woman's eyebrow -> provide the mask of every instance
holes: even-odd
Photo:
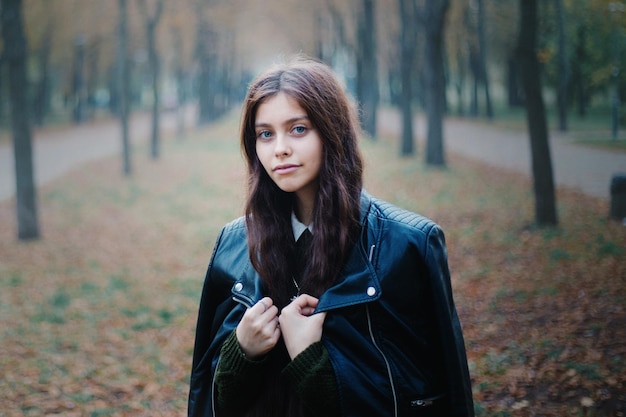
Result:
[[[300,121],[309,121],[309,117],[305,115],[301,115],[303,116],[296,116],[286,120],[281,124],[285,125],[289,125]],[[256,122],[255,127],[270,127],[273,126],[269,123],[260,122]]]

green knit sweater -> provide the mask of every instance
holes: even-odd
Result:
[[[292,393],[298,396],[306,413],[310,415],[339,416],[339,400],[334,372],[330,360],[328,352],[320,341],[310,346],[291,361],[286,360],[286,364],[280,371],[280,376],[284,378]],[[257,395],[267,381],[267,375],[275,363],[265,357],[259,360],[251,360],[244,355],[239,346],[235,331],[233,331],[223,344],[215,377],[217,410],[226,411],[245,410],[249,405],[252,398]]]

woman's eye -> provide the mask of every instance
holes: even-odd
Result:
[[[257,137],[260,139],[267,139],[271,137],[272,136],[270,131],[265,130],[263,131],[258,132]]]
[[[293,132],[297,135],[301,135],[305,133],[307,129],[306,128],[305,126],[296,126],[293,128]]]

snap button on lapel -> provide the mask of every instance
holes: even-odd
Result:
[[[375,295],[376,293],[376,289],[373,287],[368,287],[367,291],[367,295],[371,297]]]
[[[237,293],[238,292],[242,291],[243,287],[243,284],[239,282],[235,284],[234,289]]]

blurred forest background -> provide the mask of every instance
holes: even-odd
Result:
[[[120,117],[124,170],[128,176],[132,172],[128,119],[135,109],[152,109],[151,155],[158,159],[161,109],[182,110],[187,103],[197,104],[199,126],[215,120],[238,104],[251,77],[280,57],[302,52],[329,63],[341,76],[359,104],[364,132],[376,138],[378,109],[384,104],[399,107],[402,113],[401,155],[415,154],[413,118],[416,110],[423,110],[427,119],[426,162],[431,165],[446,166],[441,119],[448,114],[494,119],[526,105],[532,151],[537,224],[557,225],[546,115],[555,112],[560,130],[568,130],[568,114],[581,119],[598,113],[616,140],[625,112],[619,108],[620,97],[626,96],[626,77],[619,77],[626,58],[621,47],[625,24],[624,3],[604,0],[500,1],[468,0],[443,1],[389,0],[244,1],[198,0],[121,0],[104,2],[95,0],[6,0],[2,1],[3,62],[8,69],[0,74],[0,127],[7,127],[10,106],[14,133],[19,237],[25,239],[38,237],[36,197],[33,185],[30,129],[57,123],[83,123],[105,114]]]
[[[623,416],[626,412],[626,232],[621,223],[607,220],[607,200],[553,187],[548,131],[583,131],[587,144],[623,153],[626,111],[619,103],[626,95],[626,16],[624,2],[597,0],[1,0],[0,147],[15,149],[16,197],[0,202],[0,401],[0,416],[43,415],[93,416],[116,415],[185,415],[190,361],[202,273],[220,226],[240,213],[244,178],[236,141],[239,105],[251,78],[271,64],[301,52],[331,64],[359,104],[365,133],[364,154],[376,170],[368,170],[367,187],[376,195],[433,218],[446,229],[456,297],[468,348],[477,416]],[[455,117],[529,133],[535,169],[532,179],[445,154],[442,119]],[[120,128],[111,140],[121,143],[121,155],[96,161],[43,187],[35,187],[32,154],[33,132],[60,132],[113,120]],[[135,143],[130,126],[137,113],[150,118],[149,140]],[[176,119],[174,134],[164,137],[163,117]],[[380,123],[389,112],[399,115],[396,126]],[[416,120],[424,121],[426,134],[417,141]]]
[[[519,66],[516,62],[520,15],[518,0],[455,0],[448,2],[422,2],[414,0],[283,0],[279,1],[167,0],[23,0],[24,29],[27,42],[28,101],[34,126],[65,122],[82,123],[101,114],[118,113],[121,100],[118,82],[121,53],[127,63],[129,76],[127,86],[131,109],[149,108],[154,101],[155,76],[161,107],[169,109],[194,100],[199,104],[199,124],[211,121],[239,103],[249,78],[282,56],[300,52],[328,61],[343,78],[366,111],[368,101],[398,105],[402,102],[403,64],[407,64],[413,83],[412,101],[418,109],[424,102],[427,43],[426,29],[433,24],[442,25],[446,107],[448,114],[489,117],[505,116],[510,108],[523,105]],[[609,115],[615,86],[621,97],[626,97],[626,77],[619,76],[619,70],[626,67],[624,32],[626,17],[623,3],[605,0],[547,0],[538,2],[537,52],[549,110],[556,111],[561,96],[564,108],[579,118],[598,111]],[[5,71],[0,78],[0,124],[8,128],[8,80]],[[444,14],[440,22],[429,22],[433,12]],[[375,133],[366,114],[364,122],[369,133]]]
[[[205,122],[238,103],[251,76],[275,61],[280,54],[306,53],[328,62],[344,76],[355,93],[359,74],[365,56],[372,53],[382,102],[398,103],[400,92],[402,23],[400,17],[408,18],[411,32],[405,41],[415,52],[411,71],[416,80],[415,101],[419,104],[424,42],[417,13],[418,2],[406,0],[321,0],[307,1],[137,0],[118,1],[78,0],[23,0],[24,26],[28,44],[28,78],[31,84],[30,99],[34,123],[40,125],[67,119],[79,123],[105,110],[114,111],[119,101],[115,84],[120,18],[127,19],[127,57],[131,74],[130,90],[133,108],[147,107],[151,101],[152,74],[158,61],[162,105],[168,107],[190,100],[211,100],[202,111],[201,122]],[[581,116],[598,107],[609,108],[613,68],[625,68],[624,15],[623,3],[605,0],[553,0],[539,2],[539,28],[538,51],[547,91],[554,97],[561,81],[567,81],[567,104]],[[452,0],[445,19],[445,71],[450,113],[492,116],[504,107],[522,105],[515,53],[518,33],[519,7],[517,0]],[[0,114],[3,126],[7,126],[7,81],[3,76]],[[620,96],[626,97],[626,77],[619,77]],[[564,54],[567,66],[561,68],[560,53]],[[405,3],[406,8],[401,16],[397,7]],[[490,90],[490,105],[485,90]]]

